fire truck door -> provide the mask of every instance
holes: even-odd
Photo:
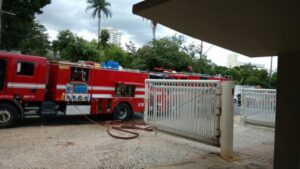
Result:
[[[6,81],[6,60],[0,59],[0,93],[4,93]]]
[[[23,101],[36,101],[37,99],[37,90],[44,87],[45,84],[37,84],[38,74],[38,63],[33,61],[25,61],[17,60],[15,64],[16,64],[16,69],[14,73],[14,77],[13,82],[9,83],[8,86],[13,89],[13,93],[18,96],[22,98]],[[39,76],[43,76],[45,75],[41,75]]]

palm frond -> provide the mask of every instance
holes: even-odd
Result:
[[[106,2],[105,1],[104,6],[110,6],[112,5],[108,2]]]
[[[99,16],[98,12],[99,13],[97,9],[94,9],[92,13],[92,17],[95,18],[98,14]]]
[[[87,3],[91,4],[86,8],[86,12],[87,11],[91,9],[93,9],[92,16],[92,17],[96,17],[101,18],[102,14],[107,18],[110,17],[112,17],[112,12],[107,8],[112,5],[111,4],[105,0],[87,0]]]
[[[87,12],[89,10],[94,8],[91,4],[89,7],[88,5],[85,11]]]
[[[102,11],[106,18],[111,17],[112,17],[112,13],[108,8],[104,8]]]

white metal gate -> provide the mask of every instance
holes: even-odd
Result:
[[[241,95],[242,107],[241,111],[243,118],[246,123],[250,123],[255,124],[270,126],[275,126],[276,101],[276,89],[242,89]]]
[[[198,140],[214,145],[219,146],[220,144],[220,124],[221,102],[221,85],[220,81],[205,80],[164,80],[148,79],[146,82],[146,88],[145,111],[144,118],[146,123],[154,126],[161,130]]]

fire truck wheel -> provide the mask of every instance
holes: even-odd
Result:
[[[15,125],[17,123],[18,119],[18,112],[17,108],[10,104],[6,103],[1,103],[0,106],[0,128],[11,127]]]
[[[132,111],[129,105],[125,103],[121,103],[117,105],[114,110],[113,115],[115,120],[128,120],[130,118]]]

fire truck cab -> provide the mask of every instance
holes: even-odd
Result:
[[[35,56],[22,55],[6,53],[0,53],[0,127],[9,127],[15,125],[20,119],[32,117],[50,116],[87,115],[112,114],[115,119],[126,120],[135,112],[143,112],[144,108],[144,82],[148,75],[147,73],[139,72],[101,69],[94,63],[90,62],[76,63],[56,61],[48,61],[47,58]]]

